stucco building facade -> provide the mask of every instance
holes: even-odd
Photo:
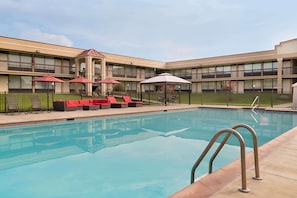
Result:
[[[82,76],[95,82],[110,77],[120,81],[125,90],[139,92],[139,82],[140,82],[159,73],[167,72],[188,80],[192,82],[192,93],[209,92],[217,92],[228,89],[235,93],[244,93],[249,91],[274,92],[286,94],[292,94],[292,86],[297,80],[297,39],[280,42],[271,50],[241,54],[168,62],[126,56],[102,52],[92,49],[82,49],[51,44],[19,39],[0,36],[0,92],[41,92],[48,88],[46,83],[33,83],[33,79],[40,76],[51,75],[61,79],[66,83],[56,83],[51,85],[56,93],[64,93],[77,92],[81,89],[80,84],[68,83],[67,81],[77,77]],[[92,95],[99,85],[89,83],[85,88],[87,95]],[[99,91],[104,94],[109,89],[109,85],[102,84]]]

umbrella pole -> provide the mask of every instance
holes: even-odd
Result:
[[[49,112],[49,83],[48,83],[47,96],[47,108]]]
[[[142,101],[142,84],[140,84],[140,101]]]
[[[189,83],[189,93],[188,98],[189,96],[188,100],[189,98],[189,106],[191,103],[191,85]]]
[[[56,83],[52,82],[52,103],[54,100],[54,88],[55,84]]]
[[[165,98],[164,96],[165,99],[165,103],[164,101],[166,107],[167,105],[167,83],[165,81],[165,92],[164,90]]]

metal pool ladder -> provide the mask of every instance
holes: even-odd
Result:
[[[253,143],[255,171],[255,176],[252,178],[256,180],[261,180],[259,170],[258,148],[258,142],[256,133],[253,128],[245,124],[238,124],[230,128],[222,129],[217,132],[210,141],[209,143],[198,159],[195,163],[192,168],[191,175],[191,184],[194,183],[196,169],[204,158],[219,136],[225,134],[225,136],[221,143],[216,150],[210,159],[209,164],[209,174],[212,173],[212,168],[213,162],[216,157],[230,137],[232,135],[234,135],[238,140],[240,144],[241,164],[241,173],[242,187],[238,190],[246,193],[250,191],[247,187],[246,176],[246,166],[245,147],[245,143],[243,138],[239,132],[235,129],[241,128],[244,128],[248,130],[251,134],[253,137]]]
[[[252,110],[254,111],[255,108],[259,107],[259,101],[260,103],[259,99],[260,101],[259,96],[256,96],[251,105]],[[256,102],[257,102],[257,103],[256,104]]]

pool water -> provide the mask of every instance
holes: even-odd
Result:
[[[215,133],[222,128],[230,128],[236,124],[241,123],[247,124],[254,128],[257,133],[260,146],[296,126],[297,120],[297,115],[290,113],[266,111],[235,110],[215,109],[202,108],[193,110],[164,112],[126,116],[120,116],[104,118],[61,122],[33,125],[28,125],[0,128],[0,191],[1,197],[28,197],[33,198],[46,197],[77,198],[86,197],[90,198],[135,197],[165,197],[190,184],[190,173],[192,166]],[[235,138],[231,138],[214,162],[214,171],[240,157],[238,144]],[[208,172],[208,156],[194,174],[198,177]],[[247,146],[247,152],[252,150],[252,138],[248,131],[241,130]]]

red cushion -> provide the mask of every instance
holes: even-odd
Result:
[[[89,105],[91,104],[89,100],[79,100],[79,104],[80,106]]]
[[[79,100],[66,100],[66,107],[75,107],[79,106]]]
[[[102,99],[95,99],[91,101],[93,102],[91,103],[96,104],[105,104],[103,103],[109,104],[108,100]]]

